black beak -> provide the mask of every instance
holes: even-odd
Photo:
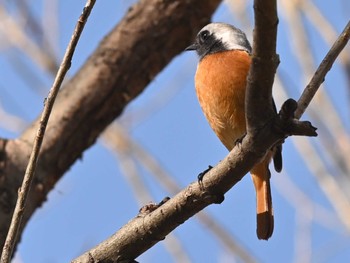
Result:
[[[189,46],[184,50],[187,51],[197,50],[198,46],[197,43],[193,43],[193,44]]]

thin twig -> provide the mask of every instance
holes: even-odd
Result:
[[[65,76],[71,65],[71,61],[77,44],[88,17],[95,3],[95,0],[88,0],[77,23],[70,41],[67,48],[61,64],[49,94],[48,95],[41,118],[40,123],[29,160],[22,184],[18,191],[18,197],[11,223],[7,237],[4,245],[0,262],[2,263],[6,263],[10,262],[13,250],[16,243],[17,235],[20,227],[27,198],[35,172],[37,162],[41,146],[45,133],[46,128],[57,94]]]
[[[71,262],[114,261],[131,261],[148,249],[153,246],[182,223],[212,203],[219,203],[223,201],[223,195],[244,177],[260,156],[259,153],[264,152],[280,139],[280,134],[269,133],[268,137],[265,132],[257,133],[255,140],[252,140],[248,130],[247,136],[242,141],[240,146],[236,146],[221,162],[210,170],[203,179],[199,185],[197,181],[192,183],[168,201],[162,204],[161,208],[156,209],[147,214],[136,217],[131,220],[120,229],[116,233],[106,240],[77,258]],[[255,1],[255,8],[256,14],[259,13],[261,19],[270,19],[269,26],[265,25],[267,30],[275,31],[278,20],[267,14],[271,14],[271,7],[275,12],[276,6],[274,2],[263,1]],[[262,59],[269,59],[273,58],[276,64],[276,56],[267,56],[262,52],[264,47],[269,45],[260,39],[262,46],[256,48],[256,54],[263,54]],[[290,103],[285,106],[287,110],[291,109],[294,105]],[[259,77],[251,74],[255,81],[257,84]],[[246,99],[255,101],[255,97],[250,96]],[[269,92],[270,87],[265,87],[264,91]],[[262,32],[258,32],[255,36],[262,36]],[[251,109],[250,111],[252,115],[256,113]],[[257,32],[264,28],[256,28]],[[262,79],[266,78],[259,72]],[[275,35],[270,31],[268,35]],[[265,125],[264,129],[270,128]],[[250,84],[254,86],[254,81]],[[254,121],[254,117],[249,121]]]
[[[308,138],[306,138],[301,142],[298,144],[299,141],[292,138],[296,148],[302,156],[305,156],[304,160],[307,160],[306,164],[311,171],[317,171],[314,173],[312,173],[316,178],[319,183],[320,187],[324,192],[335,209],[335,210],[341,212],[337,215],[347,228],[349,225],[343,220],[347,219],[346,215],[350,207],[346,205],[347,201],[346,195],[341,190],[324,163],[318,161],[319,160],[317,152],[314,149],[315,146],[311,144]],[[296,30],[295,25],[297,24],[296,28],[301,28],[302,24],[298,21],[292,20],[292,16],[290,13],[294,12],[294,16],[296,15],[294,10],[295,6],[295,2],[287,0],[288,1],[282,1],[284,11],[288,13],[283,17],[289,21],[289,24],[294,26],[290,26],[290,30],[296,35],[298,32],[298,37],[294,37],[294,39],[298,39],[299,42],[301,38],[305,43],[299,43],[298,41],[297,47],[298,52],[295,53],[301,59],[305,60],[305,56],[313,60],[309,57],[310,51],[309,49],[304,56],[300,56],[304,49],[306,44],[305,33],[303,30]],[[275,80],[275,86],[281,86],[281,88],[274,89],[276,93],[280,96],[279,102],[285,100],[289,97],[284,90],[286,90],[277,73]],[[234,1],[230,0],[228,3],[232,12],[235,12],[235,16],[238,16],[240,8],[236,8]],[[298,1],[297,3],[309,7],[310,3],[306,1]],[[304,67],[303,73],[308,72],[311,77],[312,73],[309,68],[309,67]],[[331,35],[334,36],[332,41],[338,37],[335,35],[335,31],[333,30]],[[307,144],[309,151],[305,154],[305,143]],[[333,43],[328,35],[327,41],[331,45]],[[338,56],[345,58],[345,51]],[[248,17],[244,17],[241,21],[249,21]],[[339,189],[336,191],[330,191],[331,187]],[[323,18],[322,23],[330,23]],[[308,157],[310,160],[310,157],[316,159],[317,161],[308,160]],[[330,182],[332,183],[328,184],[328,180],[324,179],[329,177]],[[333,132],[338,131],[339,133],[339,126],[338,129],[333,129]],[[242,13],[241,16],[247,16],[247,13]],[[327,28],[330,29],[331,25],[327,24]],[[316,6],[312,7],[319,12]],[[314,167],[315,163],[321,165]],[[309,15],[309,13],[305,12],[305,15]],[[245,31],[249,31],[247,27]],[[303,147],[298,147],[299,144]],[[320,17],[317,21],[321,20]],[[329,156],[332,161],[334,160]],[[288,197],[287,200],[291,201]],[[298,191],[302,191],[299,188]],[[314,24],[317,25],[316,21]],[[323,36],[326,38],[326,35]],[[324,33],[321,29],[322,33]]]
[[[310,22],[324,40],[328,45],[332,45],[334,40],[337,36],[337,32],[334,27],[331,23],[331,21],[326,18],[321,12],[320,8],[312,1],[298,1],[301,11]],[[348,52],[344,52],[339,55],[339,62],[345,67],[350,62],[350,57]]]
[[[155,158],[142,148],[136,141],[132,139],[128,133],[118,122],[115,122],[111,125],[110,125],[103,135],[104,139],[108,140],[108,144],[105,145],[111,148],[111,144],[114,145],[119,137],[119,142],[131,148],[134,155],[145,168],[159,183],[162,187],[172,195],[175,195],[182,190],[181,188],[174,178],[168,174]],[[253,255],[252,251],[250,251],[236,240],[230,232],[224,227],[212,216],[204,211],[196,215],[196,219],[210,231],[232,254],[239,258],[244,262],[251,263],[258,262],[258,259]]]
[[[332,176],[332,172],[328,165],[323,162],[318,151],[314,144],[312,144],[308,138],[302,138],[292,138],[292,141],[297,151],[304,161],[306,167],[310,170],[311,174],[316,180],[320,188],[334,208],[336,215],[347,229],[348,230],[350,229],[348,219],[350,215],[350,210],[349,202],[345,193],[342,189],[340,183]],[[277,88],[279,96],[286,100],[289,96],[283,88]],[[331,162],[331,166],[337,168],[335,174],[341,174],[342,170],[337,167],[330,155],[326,155],[330,158],[326,159]],[[276,80],[279,85],[284,85],[283,80],[277,76]],[[299,204],[306,203],[305,196],[303,201],[294,202]],[[295,198],[298,194],[289,194],[289,197],[293,197]],[[281,193],[286,194],[286,189],[282,189]],[[284,184],[279,184],[284,186],[288,184],[285,181]],[[320,216],[316,216],[315,219],[320,219]],[[290,202],[291,198],[285,198]],[[292,186],[288,186],[289,191]]]
[[[103,39],[95,50],[73,78],[65,83],[65,88],[60,90],[55,103],[41,148],[40,158],[37,166],[35,178],[39,186],[38,191],[32,191],[28,198],[32,205],[27,205],[25,215],[22,220],[22,226],[26,223],[35,210],[44,202],[47,194],[74,162],[80,158],[83,151],[92,145],[100,134],[115,118],[120,116],[127,104],[143,91],[154,78],[171,60],[174,56],[181,52],[193,39],[198,30],[208,23],[212,14],[222,0],[201,0],[179,1],[174,6],[173,1],[147,0],[140,0],[130,8],[124,17]],[[5,208],[12,207],[11,212],[5,209],[0,209],[0,248],[4,244],[6,235],[3,230],[9,228],[12,211],[15,205],[14,198],[21,183],[29,154],[40,120],[38,117],[16,140],[9,140],[2,152],[7,157],[14,156],[6,159],[6,165],[2,166],[2,174],[5,180],[0,180],[0,185],[10,198],[5,204]],[[148,56],[156,51],[157,56]],[[158,52],[161,46],[164,52]],[[200,8],[194,8],[200,3]]]
[[[350,144],[345,127],[335,107],[325,89],[320,89],[314,99],[313,106],[308,108],[309,115],[323,132],[321,134],[330,134],[325,136],[320,136],[320,141],[323,147],[328,150],[324,152],[329,156],[328,160],[338,163],[339,168],[342,170],[340,174],[345,175],[346,181],[350,170],[350,165],[343,157],[350,155]],[[313,76],[314,70],[316,67],[315,61],[303,20],[301,6],[301,1],[295,0],[285,0],[280,3],[283,3],[286,11],[285,17],[289,25],[291,34],[291,40],[293,40],[294,46],[293,50],[295,55],[297,58],[306,79],[309,80]],[[337,38],[337,35],[332,34],[333,40]],[[338,55],[341,57],[341,54],[347,54],[344,52]],[[332,145],[337,147],[328,147]]]
[[[299,119],[305,111],[320,86],[323,82],[327,73],[331,68],[335,60],[343,49],[349,40],[350,36],[350,20],[345,28],[331,48],[319,66],[308,85],[307,85],[298,102],[298,107],[295,113],[295,118]]]

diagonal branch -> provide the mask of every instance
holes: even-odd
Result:
[[[33,213],[46,199],[47,194],[55,184],[76,160],[81,157],[84,151],[94,143],[99,135],[114,119],[120,115],[128,103],[140,94],[153,79],[172,59],[184,49],[201,27],[208,23],[212,14],[221,1],[215,0],[163,1],[159,0],[141,0],[130,9],[123,19],[104,39],[99,46],[79,71],[64,87],[59,93],[47,127],[38,162],[36,174],[22,221],[24,226]],[[36,131],[40,124],[38,119],[16,140],[0,140],[0,247],[2,247],[10,222],[17,196],[16,190],[20,185],[29,157]]]
[[[308,106],[320,86],[324,81],[325,77],[327,73],[331,68],[335,60],[348,42],[350,37],[350,21],[349,21],[340,35],[327,54],[313,76],[310,82],[305,89],[301,97],[298,102],[298,108],[294,115],[298,119],[300,118]]]
[[[251,123],[254,138],[248,134],[241,143],[232,150],[227,157],[205,175],[201,184],[193,182],[167,202],[162,202],[156,207],[144,207],[139,215],[133,219],[112,236],[89,251],[72,261],[72,263],[109,261],[118,262],[130,262],[161,240],[169,233],[192,216],[210,204],[222,202],[224,194],[243,178],[243,177],[267,150],[284,138],[293,134],[315,136],[316,132],[309,122],[300,122],[293,118],[298,105],[294,100],[287,100],[278,115],[267,115],[263,125],[256,129],[255,123]],[[269,19],[271,13],[276,12],[276,6],[268,1],[256,0],[262,5],[256,5],[256,19]],[[256,37],[265,36],[263,27],[256,27]],[[270,60],[272,57],[260,56],[257,63],[269,63],[262,60]],[[270,76],[266,77],[272,86],[273,77],[276,68],[272,68]],[[254,76],[254,70],[265,70],[256,67],[250,72],[254,82],[260,80]],[[251,90],[250,96],[247,100],[257,101]],[[271,87],[265,87],[263,93],[271,92]],[[265,103],[265,110],[269,107],[269,103]],[[273,52],[274,46],[268,48]],[[261,49],[256,48],[258,55]],[[276,59],[272,63],[277,66]],[[283,129],[275,129],[276,125]],[[251,121],[256,117],[250,116]],[[250,109],[252,115],[254,110]],[[266,6],[264,2],[269,2]],[[261,120],[257,120],[260,125]],[[260,39],[257,43],[264,40]]]
[[[154,157],[153,157],[132,139],[128,133],[122,126],[115,121],[104,133],[104,138],[108,140],[109,147],[114,144],[114,145],[122,143],[123,144],[121,148],[128,148],[139,161],[141,165],[145,167],[151,174],[167,192],[174,195],[182,190],[173,177],[165,171]],[[258,262],[251,251],[250,251],[239,242],[219,221],[204,210],[196,215],[196,219],[210,231],[226,249],[231,252],[233,256],[240,258],[243,262],[250,263]],[[148,197],[146,200],[151,200]]]

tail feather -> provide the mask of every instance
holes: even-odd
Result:
[[[272,235],[274,227],[274,219],[272,203],[270,183],[270,172],[268,168],[268,163],[264,162],[257,164],[251,171],[252,177],[256,191],[257,227],[257,235],[259,239],[263,239],[265,240],[269,239]]]

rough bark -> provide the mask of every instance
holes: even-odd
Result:
[[[276,115],[272,103],[272,88],[276,71],[279,63],[279,57],[276,53],[276,46],[278,19],[276,10],[277,8],[277,3],[273,0],[254,1],[255,25],[253,35],[253,44],[252,63],[248,77],[246,97],[246,109],[247,133],[252,135],[260,130],[266,123],[266,121]]]
[[[131,8],[123,19],[102,41],[94,52],[75,76],[67,83],[59,94],[50,119],[42,146],[32,190],[29,197],[23,220],[23,227],[35,210],[44,202],[49,191],[53,188],[55,184],[77,159],[81,157],[84,151],[94,143],[99,135],[114,119],[120,115],[127,104],[141,93],[157,74],[178,54],[193,40],[194,36],[202,26],[209,22],[211,16],[220,2],[219,0],[202,1],[198,0],[184,1],[142,0]],[[17,190],[21,183],[38,124],[36,120],[17,140],[0,140],[0,247],[3,246],[17,196]]]
[[[255,0],[255,18],[259,24],[255,29],[255,37],[259,39],[254,40],[253,53],[256,65],[251,68],[246,103],[247,112],[252,115],[248,117],[250,128],[241,143],[237,144],[225,159],[206,173],[202,180],[194,182],[165,203],[157,206],[145,207],[139,215],[125,225],[112,236],[73,261],[75,263],[100,262],[131,262],[145,251],[164,238],[173,230],[194,215],[207,206],[214,203],[221,203],[224,199],[224,194],[240,181],[256,162],[263,157],[270,148],[284,140],[287,136],[296,135],[316,136],[315,128],[308,122],[300,122],[293,117],[298,104],[293,100],[287,100],[278,115],[272,109],[272,86],[275,72],[278,64],[275,60],[277,56],[275,52],[277,28],[277,13],[275,0]],[[266,47],[270,55],[264,56],[262,47]],[[266,34],[271,36],[272,41],[264,38]],[[270,86],[257,90],[262,84]],[[258,120],[254,120],[254,115],[260,116]],[[269,65],[270,69],[265,69],[263,65]],[[268,112],[259,112],[262,108]]]

